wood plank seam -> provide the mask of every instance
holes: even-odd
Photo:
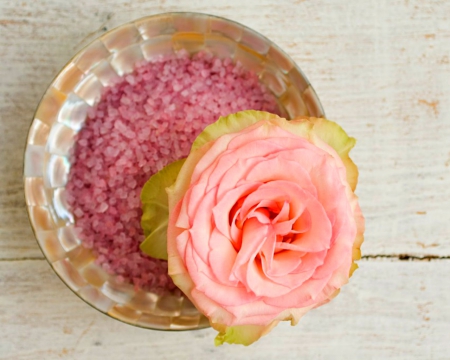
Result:
[[[364,260],[377,259],[393,259],[403,261],[423,261],[442,260],[446,260],[450,259],[450,256],[445,256],[429,255],[419,256],[407,254],[392,254],[388,255],[364,255],[360,258]]]

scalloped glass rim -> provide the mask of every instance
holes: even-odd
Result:
[[[160,296],[152,292],[136,291],[130,284],[121,284],[94,263],[95,258],[90,250],[84,248],[74,229],[75,218],[66,204],[64,188],[71,165],[68,155],[75,142],[75,136],[83,126],[88,110],[99,101],[103,88],[112,84],[122,76],[132,71],[137,61],[150,60],[156,56],[171,54],[183,49],[192,54],[202,50],[208,51],[221,58],[230,57],[258,74],[259,78],[272,92],[278,101],[282,115],[289,118],[301,115],[324,117],[322,105],[314,90],[300,69],[288,55],[266,37],[247,27],[231,20],[207,14],[187,12],[174,12],[148,16],[120,26],[109,31],[93,41],[75,55],[62,69],[45,92],[36,110],[28,134],[24,157],[24,189],[28,214],[35,237],[46,259],[60,278],[74,293],[91,306],[117,320],[140,327],[158,330],[191,330],[209,327],[208,319],[200,314],[185,296],[178,297],[171,295]]]

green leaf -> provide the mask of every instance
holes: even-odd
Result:
[[[143,214],[141,220],[141,226],[145,234],[146,238],[140,245],[140,249],[146,254],[155,258],[167,260],[167,227],[169,214],[168,205],[168,196],[166,192],[166,188],[172,185],[175,181],[181,168],[184,163],[185,159],[174,162],[168,165],[149,179],[144,186],[141,193],[141,198]]]
[[[156,227],[154,231],[149,234],[146,238],[140,245],[140,249],[146,254],[154,258],[168,260],[167,245],[167,226],[168,222],[166,220]]]

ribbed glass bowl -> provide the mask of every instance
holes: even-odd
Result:
[[[143,18],[109,31],[79,52],[61,71],[48,88],[38,106],[30,127],[24,157],[24,184],[26,203],[30,220],[37,242],[54,270],[68,287],[83,300],[100,311],[114,318],[130,324],[152,329],[171,330],[185,330],[209,327],[207,319],[201,315],[187,298],[170,295],[162,296],[141,290],[137,291],[129,284],[121,284],[95,263],[95,256],[85,248],[74,230],[75,218],[65,201],[65,187],[71,166],[69,154],[75,143],[77,134],[83,126],[89,109],[100,100],[103,89],[125,74],[132,72],[137,61],[148,60],[160,55],[169,55],[185,48],[191,55],[201,50],[210,52],[221,58],[230,58],[258,74],[259,78],[277,98],[282,115],[288,118],[303,115],[321,117],[325,115],[319,100],[310,84],[297,65],[276,45],[260,34],[238,23],[219,17],[196,13],[167,13]]]

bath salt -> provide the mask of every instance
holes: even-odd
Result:
[[[238,111],[251,109],[278,113],[278,106],[275,98],[258,79],[257,75],[228,59],[220,59],[202,51],[191,58],[186,51],[173,56],[137,64],[134,72],[123,77],[118,83],[105,89],[100,102],[89,112],[85,125],[79,133],[71,157],[72,165],[66,187],[68,202],[76,219],[76,228],[84,246],[92,250],[99,265],[110,274],[116,275],[116,281],[130,283],[139,288],[160,293],[178,291],[167,273],[167,262],[151,258],[141,252],[138,245],[145,239],[140,224],[141,213],[140,191],[148,178],[169,163],[187,156],[193,141],[203,128],[221,117]]]

